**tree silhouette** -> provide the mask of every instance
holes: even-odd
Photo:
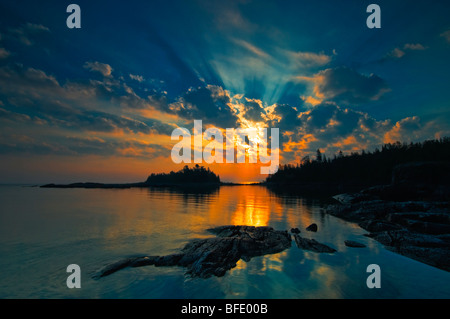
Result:
[[[145,184],[150,185],[178,184],[195,183],[220,183],[220,177],[216,175],[209,168],[205,169],[202,165],[201,167],[197,163],[194,168],[189,168],[187,165],[183,167],[184,168],[177,172],[171,171],[169,174],[165,173],[161,173],[157,174],[153,173],[147,178]]]
[[[317,149],[316,154],[317,154],[316,157],[316,161],[318,162],[322,162],[322,155],[320,149]]]
[[[311,160],[308,156],[303,157],[300,163],[295,165],[289,164],[285,165],[281,165],[276,173],[271,175],[266,178],[266,183],[313,183],[317,182],[332,183],[350,183],[370,185],[387,184],[391,182],[393,168],[399,164],[411,162],[450,161],[450,138],[446,137],[440,139],[408,144],[399,142],[382,145],[381,150],[375,149],[372,153],[365,150],[359,154],[355,152],[345,156],[341,150],[338,155],[327,159],[318,148],[315,160]]]

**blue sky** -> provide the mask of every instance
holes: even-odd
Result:
[[[390,141],[418,141],[450,135],[450,92],[448,88],[450,69],[450,4],[446,1],[244,1],[76,1],[81,9],[81,29],[68,29],[66,7],[72,2],[60,1],[41,1],[1,2],[0,10],[0,160],[3,182],[71,181],[89,178],[101,181],[119,181],[134,180],[153,171],[166,171],[175,168],[170,161],[171,131],[178,126],[192,127],[193,119],[202,119],[204,124],[221,128],[260,125],[280,128],[282,163],[295,162],[321,148],[329,157],[341,150],[347,152],[374,148]],[[366,7],[373,2],[381,7],[381,29],[368,29]],[[221,174],[231,180],[240,180],[239,174],[229,167]]]

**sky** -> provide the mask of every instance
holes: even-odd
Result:
[[[0,183],[136,182],[145,180],[148,174],[182,169],[185,163],[175,164],[171,158],[171,151],[177,141],[170,138],[174,128],[183,127],[193,132],[194,120],[202,120],[203,128],[279,128],[280,164],[298,163],[306,156],[313,156],[319,148],[328,158],[341,151],[346,154],[379,148],[385,143],[414,142],[450,136],[450,18],[450,1],[365,1],[361,0],[329,1],[210,0],[150,1],[77,1],[81,11],[81,28],[67,28],[67,1],[0,1]],[[261,163],[202,164],[217,172],[223,181],[244,182],[258,181],[267,177],[260,174]],[[378,4],[381,11],[381,28],[368,29],[366,7],[372,3]]]

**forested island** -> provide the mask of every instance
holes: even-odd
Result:
[[[172,171],[169,173],[153,173],[143,182],[132,183],[110,184],[86,182],[67,184],[50,184],[42,185],[43,188],[121,188],[144,187],[184,186],[200,186],[217,187],[221,185],[220,177],[213,172],[208,168],[196,164],[194,167],[190,168],[187,165],[182,169],[176,172]]]
[[[156,174],[152,173],[147,179],[144,185],[163,185],[180,184],[199,183],[220,184],[220,177],[221,176],[217,175],[208,168],[203,167],[196,164],[193,168],[189,168],[186,164],[182,170],[175,172],[171,171],[169,174],[163,173]]]

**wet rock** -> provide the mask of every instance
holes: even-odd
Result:
[[[300,249],[308,250],[320,253],[332,253],[336,252],[336,250],[324,244],[320,243],[313,239],[309,239],[301,237],[295,233],[294,238],[297,245]]]
[[[150,265],[154,265],[156,260],[160,258],[159,256],[140,256],[138,257],[131,257],[123,259],[108,265],[104,267],[97,272],[92,275],[93,278],[97,279],[111,274],[127,267],[138,267]]]
[[[390,250],[450,272],[450,204],[448,200],[450,192],[445,185],[435,186],[426,181],[427,176],[421,172],[416,174],[412,169],[415,165],[400,167],[395,176],[395,184],[372,187],[355,194],[345,194],[334,197],[341,203],[327,206],[326,212],[349,221],[358,223],[360,227],[368,231],[368,236],[383,244]],[[434,164],[429,167],[419,165],[424,172],[435,168]],[[423,178],[422,183],[416,183]]]
[[[429,247],[407,246],[403,246],[396,248],[391,248],[391,250],[403,255],[414,259],[438,268],[448,271],[450,271],[450,251],[448,248],[438,247]]]
[[[162,256],[157,258],[154,262],[154,265],[158,267],[159,266],[173,266],[177,265],[184,255],[182,254],[172,254],[170,255]]]
[[[350,204],[355,200],[356,196],[351,194],[346,194],[346,193],[344,194],[339,194],[332,197],[332,198],[336,200],[342,204],[347,205],[345,204]]]
[[[388,220],[396,223],[414,231],[421,233],[438,235],[443,234],[450,234],[450,214],[440,213],[414,212],[404,213],[390,214],[387,218]]]
[[[444,211],[440,212],[434,212],[429,211],[425,212],[415,212],[397,213],[388,215],[386,218],[388,221],[396,223],[401,224],[404,219],[410,219],[427,222],[433,222],[437,223],[450,224],[450,214]]]
[[[93,278],[98,278],[106,276],[124,268],[129,267],[136,258],[127,258],[108,265],[93,275]]]
[[[359,248],[363,248],[367,246],[363,244],[355,241],[349,240],[347,240],[344,242],[347,247]]]
[[[427,247],[438,247],[450,249],[450,246],[448,242],[437,237],[432,235],[422,234],[411,232],[407,230],[403,229],[404,230],[385,231],[371,234],[371,237],[375,239],[381,243],[387,246],[396,247],[406,246]]]
[[[366,220],[364,221],[359,223],[359,226],[370,232],[378,232],[392,230],[398,230],[403,228],[400,225],[393,223],[381,220]]]
[[[136,258],[131,262],[129,266],[132,267],[139,267],[151,265],[155,265],[156,261],[161,257],[158,256],[143,256],[145,257],[140,257]]]
[[[310,225],[305,229],[308,231],[317,232],[318,228],[317,224],[314,223]]]
[[[290,232],[293,234],[299,234],[301,231],[300,232],[299,228],[291,228]]]
[[[194,240],[187,244],[179,253],[163,256],[143,256],[127,258],[115,263],[108,265],[96,273],[93,277],[96,278],[104,277],[127,267],[138,267],[150,265],[161,266],[180,266],[188,268],[186,274],[195,277],[207,278],[211,276],[222,276],[230,269],[236,266],[237,261],[242,258],[248,262],[252,257],[281,252],[291,246],[291,237],[287,231],[277,231],[270,227],[238,226],[222,226],[207,230],[218,237],[212,238]]]
[[[436,236],[411,232],[404,229],[403,230],[387,231],[371,234],[372,237],[384,245],[390,250],[403,255],[447,271],[450,271],[450,242],[448,236]]]

